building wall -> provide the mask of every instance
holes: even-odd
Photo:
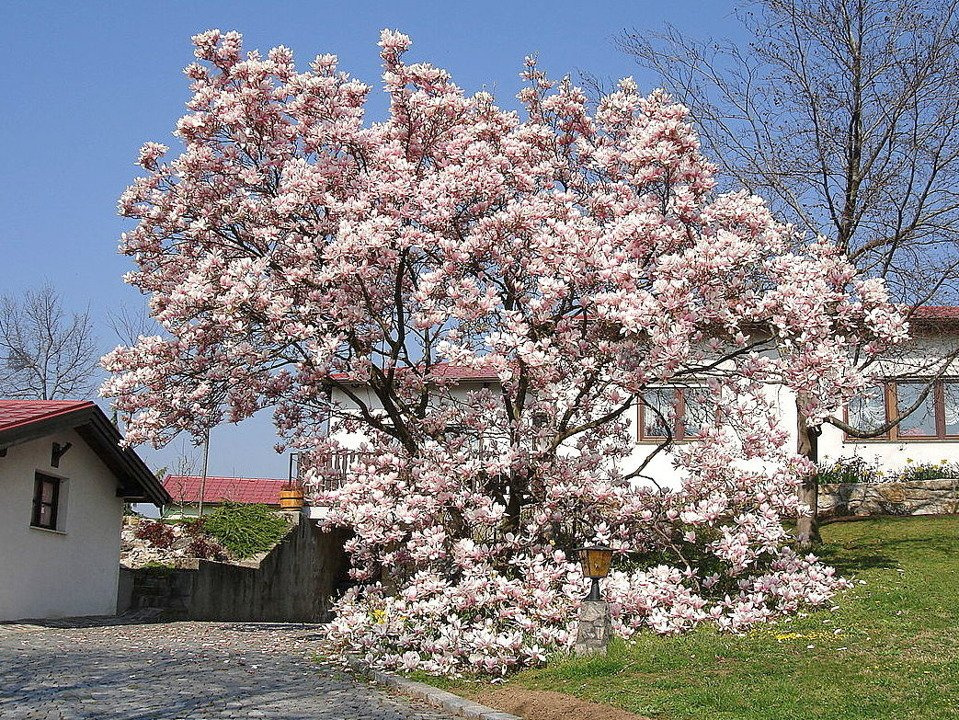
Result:
[[[840,458],[860,457],[889,471],[902,470],[910,464],[951,462],[959,462],[959,443],[955,440],[911,440],[895,442],[887,440],[858,440],[846,438],[839,429],[830,426],[823,429],[823,436],[820,440],[820,459],[824,461],[833,461]]]
[[[82,439],[71,429],[9,448],[5,457],[0,457],[0,620],[90,615],[113,615],[116,610],[119,563],[119,535],[123,509],[123,501],[116,497],[117,481],[112,473]],[[62,479],[57,527],[56,531],[34,528],[30,526],[35,479],[37,471]],[[50,467],[52,442],[72,443],[72,448],[60,459],[59,468]]]
[[[911,463],[959,462],[959,441],[926,439],[901,441],[877,440],[859,440],[847,438],[840,429],[825,424],[819,443],[819,456],[821,461],[829,462],[840,458],[861,457],[889,471],[901,470]],[[944,341],[922,337],[924,354],[912,348],[895,362],[887,362],[885,371],[890,373],[914,371],[917,376],[930,372],[930,358],[940,357],[945,351]],[[658,453],[649,463],[643,473],[664,488],[678,489],[683,481],[682,472],[675,468],[676,452],[684,447],[681,442],[671,449]],[[624,464],[624,471],[629,472],[638,467],[656,448],[656,442],[638,441],[639,419],[638,409],[634,407],[628,411],[630,437],[634,447],[631,454]],[[787,389],[770,386],[769,392],[779,409],[780,421],[789,434],[791,442],[795,443],[796,412],[794,394]],[[346,448],[357,448],[363,441],[362,434],[337,432],[334,424],[333,434]],[[455,392],[463,393],[481,386],[475,383],[463,383]],[[959,363],[948,373],[948,377],[959,377]],[[350,406],[349,400],[339,397],[346,408]],[[640,479],[638,483],[651,485],[651,481]],[[370,404],[376,406],[370,397]]]
[[[888,472],[895,472],[906,468],[911,464],[949,462],[959,462],[959,441],[947,439],[930,439],[895,441],[884,439],[861,440],[846,437],[844,431],[824,423],[818,445],[819,462],[832,462],[842,458],[860,457]],[[649,464],[643,473],[652,477],[665,488],[677,489],[682,481],[682,473],[674,467],[675,451],[682,448],[680,443],[670,450],[659,453]],[[770,388],[769,392],[775,398],[781,425],[788,432],[793,448],[796,441],[796,414],[794,393],[784,388]],[[655,443],[637,442],[625,468],[631,470],[639,465],[656,447]],[[638,413],[634,408],[631,412],[631,432],[634,439],[638,437]]]

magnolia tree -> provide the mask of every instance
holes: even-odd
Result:
[[[314,494],[330,525],[348,526],[355,587],[340,600],[329,638],[383,666],[445,673],[509,671],[569,647],[585,585],[571,551],[587,541],[605,542],[616,550],[615,570],[605,588],[618,633],[682,631],[707,621],[731,630],[828,599],[843,582],[814,558],[794,555],[780,517],[796,513],[796,483],[808,467],[789,448],[768,388],[789,387],[813,422],[864,384],[847,352],[853,346],[873,353],[904,337],[904,326],[879,281],[857,278],[847,260],[824,241],[797,255],[791,229],[776,222],[761,200],[745,193],[715,195],[714,168],[703,158],[685,110],[660,91],[644,97],[628,79],[590,111],[583,93],[566,80],[554,84],[528,59],[520,113],[501,109],[487,92],[467,96],[442,69],[403,61],[409,38],[386,30],[380,41],[389,111],[383,122],[363,123],[370,88],[337,70],[335,56],[320,56],[299,73],[287,48],[242,55],[240,35],[213,31],[194,37],[198,62],[187,69],[195,93],[176,131],[185,149],[172,161],[159,143],[144,145],[139,162],[146,172],[121,198],[120,212],[138,222],[120,246],[137,264],[126,280],[149,295],[152,313],[165,332],[111,352],[104,363],[114,373],[103,389],[130,418],[127,441],[163,444],[181,430],[201,435],[212,425],[271,407],[287,444],[318,456],[332,447],[327,424],[364,433],[368,453],[339,490]],[[713,421],[699,441],[674,454],[686,478],[680,491],[661,492],[630,464],[629,414],[649,386],[691,382],[710,389]],[[468,391],[456,381],[467,370],[496,378],[483,389]]]

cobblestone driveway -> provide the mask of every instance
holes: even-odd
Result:
[[[449,716],[418,702],[388,692],[354,678],[331,665],[314,663],[317,627],[292,625],[181,622],[131,625],[115,624],[90,627],[42,628],[0,626],[0,717],[4,720],[214,720],[254,718],[340,720],[402,719],[449,720]]]

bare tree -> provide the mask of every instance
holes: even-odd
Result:
[[[777,212],[811,237],[824,236],[836,243],[865,275],[885,278],[895,300],[911,307],[955,302],[959,288],[959,14],[955,0],[755,0],[737,14],[753,39],[746,48],[732,43],[690,39],[671,26],[658,33],[624,31],[620,45],[693,112],[705,149],[731,182],[767,197]],[[803,543],[819,538],[816,517],[818,490],[814,476],[806,483],[801,497],[813,510],[813,517],[800,519],[798,532]],[[815,461],[819,427],[810,427],[800,412],[798,422],[798,451]],[[859,437],[883,430],[852,428],[834,416],[827,421]],[[956,356],[955,349],[944,352],[932,374],[938,378]]]
[[[161,482],[166,479],[167,475],[184,477],[196,475],[199,464],[199,456],[197,446],[190,444],[181,439],[177,452],[170,465],[163,466],[155,471],[155,475]],[[173,481],[166,488],[180,516],[184,515],[186,506],[190,501],[186,494],[186,483],[180,479],[179,481]]]
[[[20,300],[5,295],[0,301],[0,396],[17,399],[72,399],[89,397],[95,389],[99,355],[95,340],[89,309],[69,314],[63,310],[60,297],[52,287],[45,285],[40,290],[28,291]]]
[[[109,324],[115,335],[125,346],[134,346],[140,336],[147,336],[156,335],[161,333],[159,325],[149,314],[148,310],[144,305],[135,308],[125,305],[117,309],[108,311],[108,318]]]

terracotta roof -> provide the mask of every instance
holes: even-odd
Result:
[[[496,373],[486,368],[469,367],[447,363],[438,363],[430,368],[430,374],[433,378],[440,379],[470,380],[485,381],[499,381]],[[348,376],[344,373],[333,373],[330,377],[335,380],[346,380]],[[409,368],[398,368],[398,372],[407,370]]]
[[[498,375],[490,370],[485,368],[466,367],[462,366],[443,363],[433,367],[431,371],[431,376],[439,378],[462,379],[489,380],[498,380]]]
[[[952,320],[959,319],[959,306],[919,306],[912,309],[912,316],[917,319],[928,320]]]
[[[271,478],[241,478],[217,476],[207,476],[203,496],[203,503],[232,502],[244,504],[261,503],[271,505],[279,505],[279,494],[286,484],[287,480]],[[174,502],[195,503],[199,502],[202,477],[194,475],[168,475],[163,481],[163,486]]]
[[[92,408],[95,404],[90,401],[17,400],[0,400],[0,431],[4,431],[27,426],[38,422],[52,419],[78,410]]]

